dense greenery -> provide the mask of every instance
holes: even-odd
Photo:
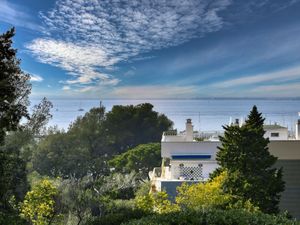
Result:
[[[277,159],[268,152],[268,146],[269,140],[263,137],[265,132],[263,128],[264,119],[262,117],[261,113],[258,113],[256,106],[254,106],[247,119],[244,126],[224,126],[225,132],[224,137],[220,137],[221,145],[217,154],[217,160],[221,167],[220,170],[227,170],[228,176],[224,184],[224,190],[229,194],[237,196],[237,199],[247,200],[251,201],[254,205],[259,207],[263,212],[270,213],[275,213],[279,211],[278,206],[280,198],[280,194],[284,189],[284,183],[282,180],[282,171],[273,167]]]
[[[154,142],[160,142],[162,132],[169,129],[173,126],[173,122],[169,120],[166,116],[153,111],[153,105],[148,103],[144,103],[136,106],[131,105],[127,106],[114,106],[111,111],[106,114],[105,126],[107,130],[107,134],[109,135],[109,140],[112,145],[112,147],[117,153],[121,153],[140,144]]]
[[[163,115],[160,115],[156,112],[152,111],[153,105],[146,103],[135,106],[114,106],[110,112],[105,113],[105,107],[93,108],[82,117],[80,117],[72,124],[67,132],[57,131],[50,134],[40,142],[38,148],[33,157],[33,166],[36,171],[43,175],[54,176],[60,176],[66,178],[73,177],[80,178],[88,174],[92,174],[96,176],[109,174],[108,167],[108,160],[115,155],[126,151],[130,148],[136,147],[139,144],[151,142],[159,142],[161,134],[163,130],[167,130],[171,128],[172,122]],[[159,159],[157,156],[158,145],[139,147],[133,154],[127,153],[123,158],[130,157],[137,157],[136,159],[141,160],[143,152],[150,151],[148,156],[152,157],[141,162],[134,170],[142,170],[143,174],[153,164],[157,165]],[[130,168],[130,159],[128,158],[128,173],[134,168]],[[146,163],[144,168],[137,168],[142,164]],[[151,152],[156,151],[156,153]]]
[[[27,110],[28,102],[28,96],[31,90],[31,86],[29,83],[29,75],[24,73],[20,68],[20,61],[16,56],[16,49],[12,49],[12,39],[15,33],[13,28],[0,36],[0,115],[0,192],[0,214],[2,214],[11,218],[14,217],[15,212],[14,207],[14,199],[18,200],[22,198],[26,189],[26,185],[23,184],[26,180],[25,165],[24,161],[20,156],[20,149],[11,147],[7,148],[2,146],[5,144],[5,137],[8,132],[18,130],[20,120],[24,117],[28,118],[29,116]]]
[[[55,220],[56,213],[55,212],[55,199],[58,194],[58,190],[50,181],[45,179],[32,188],[32,190],[27,193],[25,197],[24,202],[20,205],[21,211],[21,216],[25,218],[29,221],[34,225],[45,225],[50,223]]]
[[[16,58],[16,54],[17,50],[12,48],[12,39],[15,34],[14,28],[1,35],[0,36],[0,85],[1,89],[0,96],[0,143],[3,143],[5,134],[7,131],[16,130],[22,117],[28,117],[27,107],[29,102],[28,101],[28,96],[31,90],[31,86],[28,82],[30,78],[28,74],[24,73],[20,68],[20,60]]]
[[[136,220],[131,220],[133,221],[123,223],[123,225],[187,225],[236,225],[240,224],[251,225],[276,225],[280,224],[289,225],[294,225],[299,224],[298,222],[289,220],[284,216],[277,216],[264,214],[259,212],[253,213],[249,212],[239,209],[223,210],[217,209],[213,209],[208,211],[192,211],[174,212],[166,214],[156,214]]]
[[[160,143],[151,143],[147,144],[141,144],[134,148],[129,150],[126,152],[116,156],[111,160],[109,161],[109,165],[116,169],[116,171],[126,173],[131,173],[129,172],[134,171],[137,173],[141,173],[144,178],[147,178],[148,174],[149,171],[153,170],[154,167],[156,167],[160,166],[161,162],[161,150]]]
[[[258,207],[256,207],[249,201],[236,201],[232,204],[233,200],[235,200],[235,196],[225,193],[222,189],[223,184],[228,179],[228,175],[226,171],[223,171],[221,174],[210,180],[206,182],[202,182],[195,184],[190,184],[184,183],[180,186],[176,188],[178,193],[175,198],[175,202],[171,202],[168,198],[167,192],[160,192],[150,193],[135,197],[136,207],[148,213],[156,213],[163,214],[172,212],[189,211],[205,211],[213,209],[242,209],[246,211],[253,212],[259,211]]]

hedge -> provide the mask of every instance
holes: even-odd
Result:
[[[157,214],[141,218],[142,219],[132,220],[128,222],[122,223],[122,225],[295,225],[300,223],[294,220],[289,220],[286,216],[282,215],[274,215],[264,214],[260,212],[251,213],[243,210],[235,209],[230,210],[212,210],[204,212],[198,212],[192,211],[176,213],[164,214]]]

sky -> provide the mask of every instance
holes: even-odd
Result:
[[[18,49],[18,58],[22,59],[21,66],[26,73],[31,73],[32,97],[97,99],[112,98],[157,98],[266,97],[300,97],[300,0],[136,0],[0,0],[0,34],[14,26],[16,30],[13,46]]]

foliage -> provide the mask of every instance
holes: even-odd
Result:
[[[166,214],[156,214],[144,217],[140,219],[136,220],[132,220],[128,222],[123,223],[123,225],[172,225],[176,224],[185,225],[235,225],[239,224],[256,225],[273,225],[277,224],[292,225],[296,225],[300,223],[293,220],[288,219],[283,215],[279,215],[279,216],[264,214],[260,212],[248,212],[243,210],[237,209],[226,210],[214,209],[204,211],[192,211],[192,210],[180,212],[174,212]]]
[[[257,110],[256,106],[254,106],[247,119],[245,124],[241,127],[235,126],[224,126],[225,132],[224,137],[220,137],[221,145],[217,154],[217,160],[220,165],[222,170],[226,169],[228,172],[228,178],[224,183],[223,187],[226,192],[234,196],[236,196],[243,201],[251,201],[254,205],[259,207],[263,212],[272,213],[278,212],[278,205],[280,198],[280,194],[284,189],[284,183],[282,180],[282,171],[274,168],[274,163],[276,162],[277,158],[271,155],[268,150],[268,146],[269,140],[264,138],[264,133],[263,124],[264,120],[261,115]]]
[[[97,157],[102,157],[108,154],[108,155],[112,154],[112,150],[109,146],[106,129],[103,124],[105,120],[105,108],[101,105],[97,108],[93,108],[82,117],[78,117],[69,127],[68,135],[71,136],[76,145],[88,149],[90,154],[92,158]]]
[[[94,184],[94,188],[97,192],[99,194],[107,196],[111,199],[129,199],[134,198],[134,193],[140,185],[141,181],[141,179],[140,174],[138,174],[133,171],[131,173],[127,174],[125,174],[115,173],[108,176],[102,177],[97,179]]]
[[[53,108],[53,104],[46,98],[44,97],[41,102],[37,105],[34,106],[32,111],[33,111],[31,115],[30,114],[30,118],[26,125],[27,130],[29,129],[32,134],[35,135],[41,135],[43,130],[49,121],[52,117],[52,115],[50,112],[51,108]]]
[[[3,213],[4,212],[0,212],[0,224],[7,225],[5,224],[12,225],[24,225],[28,224],[26,220],[20,217],[16,212],[17,211],[12,211],[8,213],[7,212]]]
[[[77,220],[76,222],[78,225],[85,221],[86,219],[90,217],[91,213],[91,209],[95,200],[96,193],[90,187],[92,182],[89,177],[85,177],[79,180],[72,178],[68,180],[64,180],[60,186],[61,203],[63,206],[65,213],[71,214],[76,216]]]
[[[115,225],[130,221],[129,220],[142,218],[144,216],[149,215],[144,212],[144,211],[137,209],[134,207],[134,203],[130,200],[112,200],[114,201],[110,201],[110,209],[107,210],[106,214],[100,217],[93,217],[89,218],[85,225],[99,225],[97,224],[106,225]]]
[[[146,181],[146,182],[141,183],[135,192],[135,197],[144,196],[148,194],[149,194],[151,187],[151,183],[150,181]]]
[[[54,219],[56,215],[55,208],[55,199],[58,193],[57,189],[49,180],[45,179],[38,184],[32,188],[32,190],[27,193],[23,202],[20,206],[21,216],[32,222],[32,224],[37,225],[43,225],[50,224]]]
[[[3,143],[5,134],[7,131],[16,130],[22,117],[28,117],[27,107],[29,103],[28,100],[28,95],[30,94],[31,88],[29,81],[30,76],[22,71],[20,67],[20,60],[16,58],[17,50],[12,48],[12,38],[14,37],[15,31],[13,27],[12,29],[1,35],[0,36],[0,86],[1,90],[0,95],[0,142],[1,145]]]
[[[134,171],[142,174],[143,178],[147,178],[148,176],[148,172],[152,170],[155,167],[159,166],[161,162],[160,143],[149,143],[147,144],[142,144],[121,154],[116,156],[111,160],[109,161],[109,165],[113,167],[118,171],[125,173],[130,173],[128,172]]]
[[[9,148],[2,150],[4,148],[0,148],[0,157],[1,167],[4,167],[1,171],[0,181],[1,191],[1,199],[0,208],[8,209],[12,205],[8,202],[13,196],[18,201],[22,200],[28,188],[28,185],[26,179],[26,165],[24,161],[20,156],[19,151],[12,151],[14,150]]]
[[[122,153],[129,149],[141,144],[155,142],[160,142],[162,132],[171,128],[173,124],[165,115],[153,111],[153,104],[145,103],[134,106],[133,105],[125,106],[117,105],[113,107],[111,111],[106,114],[106,119],[104,125],[107,130],[108,135],[110,143],[112,143],[112,149],[118,153]]]
[[[84,176],[90,172],[90,166],[91,157],[87,148],[87,147],[76,145],[76,141],[73,137],[61,132],[56,132],[58,133],[51,134],[45,137],[39,144],[36,152],[34,153],[32,163],[33,163],[33,167],[37,172],[41,174],[55,177],[59,176],[64,178],[75,177],[79,178]]]
[[[166,192],[162,191],[163,192],[150,193],[146,195],[142,196],[137,196],[135,200],[136,202],[136,207],[141,210],[147,213],[151,213],[152,212],[161,214],[166,213],[174,212],[175,211],[179,211],[179,209],[178,205],[172,203],[168,198],[168,196]]]
[[[194,184],[189,185],[185,183],[177,188],[178,194],[176,198],[176,202],[182,210],[205,210],[213,208],[225,208],[228,204],[231,198],[232,197],[228,194],[223,193],[222,186],[224,182],[227,177],[227,174],[224,170],[220,175],[216,177],[212,180],[208,182],[201,182]]]
[[[29,82],[29,75],[23,72],[20,67],[20,60],[16,58],[17,50],[12,48],[12,39],[15,33],[14,27],[12,29],[1,35],[0,36],[0,114],[0,193],[0,212],[9,217],[11,212],[14,218],[15,212],[10,203],[10,199],[15,198],[19,199],[23,197],[23,190],[26,189],[26,185],[23,185],[26,178],[25,169],[25,165],[23,161],[20,157],[19,149],[16,149],[3,147],[6,134],[10,131],[18,130],[20,120],[24,117],[28,117],[28,113],[26,107],[29,103],[28,96],[31,90],[31,86]]]
[[[159,115],[156,111],[152,111],[153,106],[147,103],[136,106],[114,106],[112,110],[105,114],[105,108],[101,105],[97,108],[93,108],[82,117],[78,117],[75,122],[71,124],[67,132],[55,132],[47,136],[40,142],[38,147],[33,156],[33,168],[38,171],[41,175],[56,176],[60,176],[66,179],[72,177],[81,178],[91,173],[94,177],[109,175],[108,161],[116,154],[137,146],[137,145],[155,141],[159,141],[162,131],[169,128],[173,123],[163,115]],[[122,160],[128,160],[128,168],[126,172],[130,173],[133,166],[131,158],[136,156],[139,160],[143,160],[140,164],[135,166],[135,171],[140,171],[138,167],[141,167],[141,171],[146,175],[146,171],[158,157],[158,145],[153,144],[156,150],[148,148],[147,146],[142,146],[130,154],[122,156]],[[150,161],[143,157],[143,153],[149,153]]]

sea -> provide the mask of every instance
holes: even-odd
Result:
[[[283,126],[288,127],[290,131],[294,132],[296,120],[300,119],[299,115],[300,109],[300,99],[214,99],[140,99],[136,100],[130,99],[107,99],[101,100],[101,104],[106,108],[106,111],[110,111],[114,105],[135,105],[143,103],[150,103],[154,106],[153,110],[165,115],[175,123],[173,128],[180,131],[185,129],[185,122],[188,118],[192,119],[195,131],[207,132],[222,131],[222,125],[226,125],[237,119],[244,121],[254,104],[265,118],[265,124],[272,124],[276,123]],[[90,99],[49,99],[54,104],[51,112],[53,117],[47,126],[52,126],[56,125],[61,129],[67,130],[69,126],[78,116],[82,116],[92,108],[100,106],[100,100]],[[31,99],[31,110],[33,105],[38,104],[41,99]]]

